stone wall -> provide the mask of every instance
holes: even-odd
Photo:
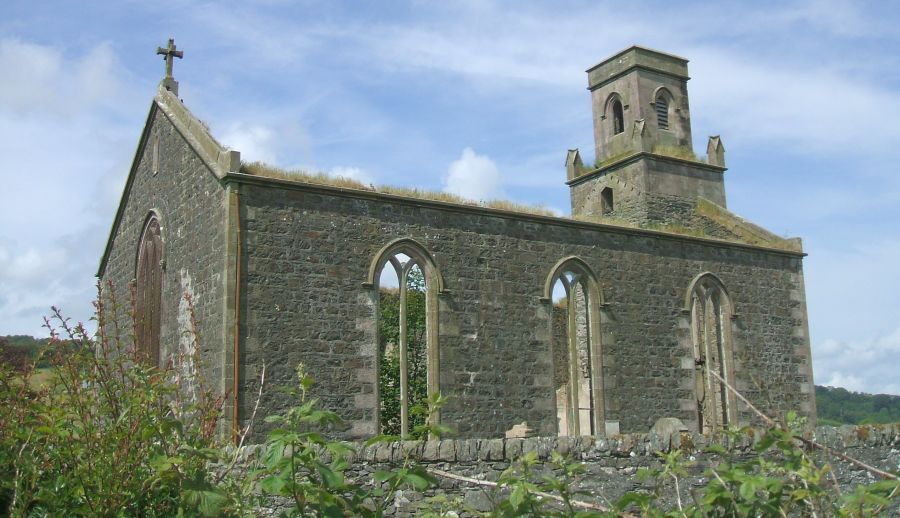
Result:
[[[135,278],[138,247],[144,225],[152,210],[159,218],[164,249],[163,255],[162,310],[160,341],[162,362],[170,361],[181,351],[189,356],[194,346],[190,310],[184,295],[190,295],[199,326],[198,333],[207,384],[223,389],[223,335],[225,227],[225,192],[215,175],[191,147],[185,137],[162,110],[154,104],[145,134],[139,145],[133,171],[125,192],[119,218],[110,237],[111,241],[104,269],[100,271],[101,281],[113,283],[121,308],[119,322],[130,332],[130,300],[129,287]],[[158,165],[153,167],[153,139],[158,139]],[[186,369],[192,370],[193,365],[184,365]]]
[[[690,501],[690,493],[706,485],[705,470],[719,460],[705,450],[712,443],[724,445],[738,460],[746,460],[755,455],[752,445],[762,434],[757,430],[754,434],[744,434],[739,441],[730,441],[687,432],[670,436],[651,434],[627,434],[609,438],[563,437],[483,440],[479,439],[418,442],[384,443],[369,447],[357,445],[352,464],[347,473],[351,480],[366,485],[371,484],[374,471],[398,469],[408,459],[419,463],[425,467],[481,480],[496,481],[501,473],[525,453],[536,452],[539,462],[532,468],[536,476],[551,473],[559,479],[562,471],[552,465],[551,454],[556,452],[584,466],[584,474],[575,478],[574,488],[587,492],[578,499],[604,504],[607,500],[613,502],[629,491],[653,491],[656,482],[638,480],[636,474],[639,468],[662,468],[658,452],[679,449],[688,465],[688,475],[680,481],[683,501]],[[883,470],[895,472],[900,469],[900,424],[866,426],[818,427],[813,437],[819,443]],[[437,475],[438,486],[423,493],[407,490],[399,492],[388,510],[391,515],[416,516],[429,497],[444,493],[449,500],[458,500],[465,508],[475,511],[488,511],[492,500],[502,496],[491,488]],[[865,470],[832,456],[814,451],[810,453],[819,465],[830,462],[843,492],[850,492],[856,485],[876,482],[874,476]],[[662,503],[669,508],[676,507],[674,483],[661,486]],[[285,503],[272,498],[268,514],[275,514]],[[899,497],[886,515],[900,507]]]
[[[712,272],[722,280],[735,306],[731,327],[737,388],[771,415],[792,409],[814,413],[800,254],[629,229],[343,189],[231,175],[225,181],[241,183],[242,270],[240,347],[242,368],[240,414],[246,420],[256,400],[258,374],[265,364],[269,386],[292,385],[295,365],[303,362],[318,382],[313,390],[327,408],[338,412],[348,423],[341,436],[364,437],[377,433],[375,287],[368,284],[369,270],[380,249],[398,238],[413,238],[432,256],[443,282],[437,303],[440,390],[451,399],[441,412],[441,420],[453,428],[457,437],[501,437],[512,425],[526,421],[540,435],[557,434],[553,377],[551,305],[543,290],[553,266],[566,257],[579,256],[596,275],[604,303],[600,310],[603,405],[603,419],[619,421],[623,432],[646,431],[657,418],[672,415],[693,426],[696,420],[695,369],[685,295],[692,280],[703,272]],[[260,415],[278,412],[290,404],[279,392],[267,389],[260,404]],[[740,422],[752,422],[751,414],[740,408]]]

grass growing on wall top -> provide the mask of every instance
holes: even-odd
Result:
[[[543,207],[527,205],[505,200],[476,201],[450,193],[413,188],[366,184],[354,179],[338,176],[332,176],[322,172],[313,173],[301,170],[289,170],[276,167],[260,162],[246,162],[241,165],[240,172],[244,174],[294,182],[387,194],[410,198],[448,203],[464,206],[490,208],[515,213],[554,217],[621,227],[655,231],[686,236],[793,250],[796,246],[783,239],[763,239],[758,233],[752,236],[741,234],[741,239],[725,239],[720,236],[710,234],[703,229],[672,223],[653,223],[639,224],[613,216],[603,215],[581,215],[577,216],[561,215]],[[727,218],[732,224],[726,226],[730,228],[736,226],[736,217],[718,215],[716,221],[721,224],[722,218]]]
[[[240,173],[282,180],[366,191],[462,205],[490,208],[514,212],[554,217],[558,216],[554,212],[543,207],[521,204],[506,200],[499,200],[477,201],[453,194],[444,192],[402,187],[366,184],[353,179],[339,176],[331,176],[321,172],[315,173],[299,170],[287,170],[259,162],[246,162],[241,165]]]

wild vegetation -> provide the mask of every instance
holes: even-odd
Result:
[[[355,446],[328,438],[327,431],[341,419],[320,407],[309,391],[313,382],[300,365],[297,370],[297,384],[289,394],[297,404],[281,414],[264,417],[275,426],[262,446],[243,445],[249,426],[239,434],[237,447],[219,432],[224,398],[195,377],[187,388],[183,358],[173,358],[161,368],[147,366],[133,352],[133,325],[106,321],[107,308],[98,303],[98,334],[89,337],[82,325],[72,325],[57,312],[47,347],[18,370],[8,363],[0,364],[0,509],[11,516],[256,516],[260,506],[280,496],[285,516],[383,516],[401,489],[424,491],[438,486],[438,479],[447,478],[490,488],[492,508],[479,514],[440,494],[423,501],[420,516],[456,516],[462,511],[487,517],[538,516],[592,517],[597,516],[701,517],[712,516],[872,516],[897,507],[898,476],[862,464],[879,481],[842,494],[832,482],[830,464],[816,461],[810,449],[822,448],[800,434],[804,422],[792,416],[783,424],[762,418],[768,424],[750,459],[733,457],[729,449],[712,447],[709,453],[717,460],[706,469],[707,485],[689,492],[681,485],[691,462],[677,450],[662,455],[660,467],[642,470],[641,476],[657,489],[630,492],[615,502],[576,491],[576,481],[584,475],[584,465],[556,454],[550,461],[551,470],[539,469],[536,454],[527,454],[501,473],[496,482],[465,477],[421,464],[412,456],[391,470],[376,470],[368,480],[355,480],[349,475]],[[423,418],[410,434],[422,440],[442,437],[450,431]],[[28,381],[41,361],[48,361],[52,374],[39,389]],[[665,506],[660,495],[667,486],[678,495],[674,506]],[[445,402],[439,395],[430,396],[426,405],[432,412]],[[373,438],[369,444],[400,439],[389,434]],[[746,436],[746,429],[728,432],[734,441]],[[262,369],[261,390],[268,390]]]
[[[40,353],[48,346],[50,340],[44,339],[39,339],[26,335],[10,335],[6,336],[0,336],[0,363],[6,363],[12,365],[16,370],[23,371],[28,361],[34,361],[40,357]],[[41,358],[38,367],[49,367],[49,361],[45,358]]]
[[[378,329],[380,417],[383,434],[401,435],[400,398],[400,294],[398,289],[382,288],[380,292]],[[424,276],[419,268],[411,268],[407,278],[406,311],[406,320],[408,371],[408,392],[411,429],[424,424],[427,412],[426,339],[425,284]]]
[[[869,394],[849,391],[843,388],[837,387],[815,386],[818,423],[827,425],[850,424],[880,424],[900,422],[900,396],[884,394]]]
[[[543,207],[521,204],[505,200],[473,200],[453,194],[445,192],[402,187],[379,185],[367,185],[351,178],[329,175],[322,172],[314,173],[301,170],[288,170],[276,167],[260,162],[241,163],[240,173],[282,180],[381,193],[420,199],[464,205],[497,209],[506,211],[545,216],[557,216],[554,212]]]

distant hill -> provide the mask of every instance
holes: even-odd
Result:
[[[828,425],[851,424],[870,424],[900,422],[900,396],[881,394],[874,395],[849,391],[843,388],[835,387],[816,386],[816,400],[818,420],[819,424]]]

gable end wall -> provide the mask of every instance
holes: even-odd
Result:
[[[225,255],[225,192],[219,181],[162,111],[154,105],[143,142],[138,151],[120,217],[114,229],[101,278],[102,283],[112,282],[121,307],[119,321],[127,331],[130,327],[129,286],[135,280],[137,249],[144,223],[151,210],[157,212],[161,223],[165,262],[162,285],[162,327],[160,335],[161,358],[165,359],[190,347],[190,313],[183,295],[190,293],[199,328],[199,335],[206,385],[223,390],[224,335],[223,320]],[[150,147],[155,134],[159,139],[159,172],[153,175]]]

